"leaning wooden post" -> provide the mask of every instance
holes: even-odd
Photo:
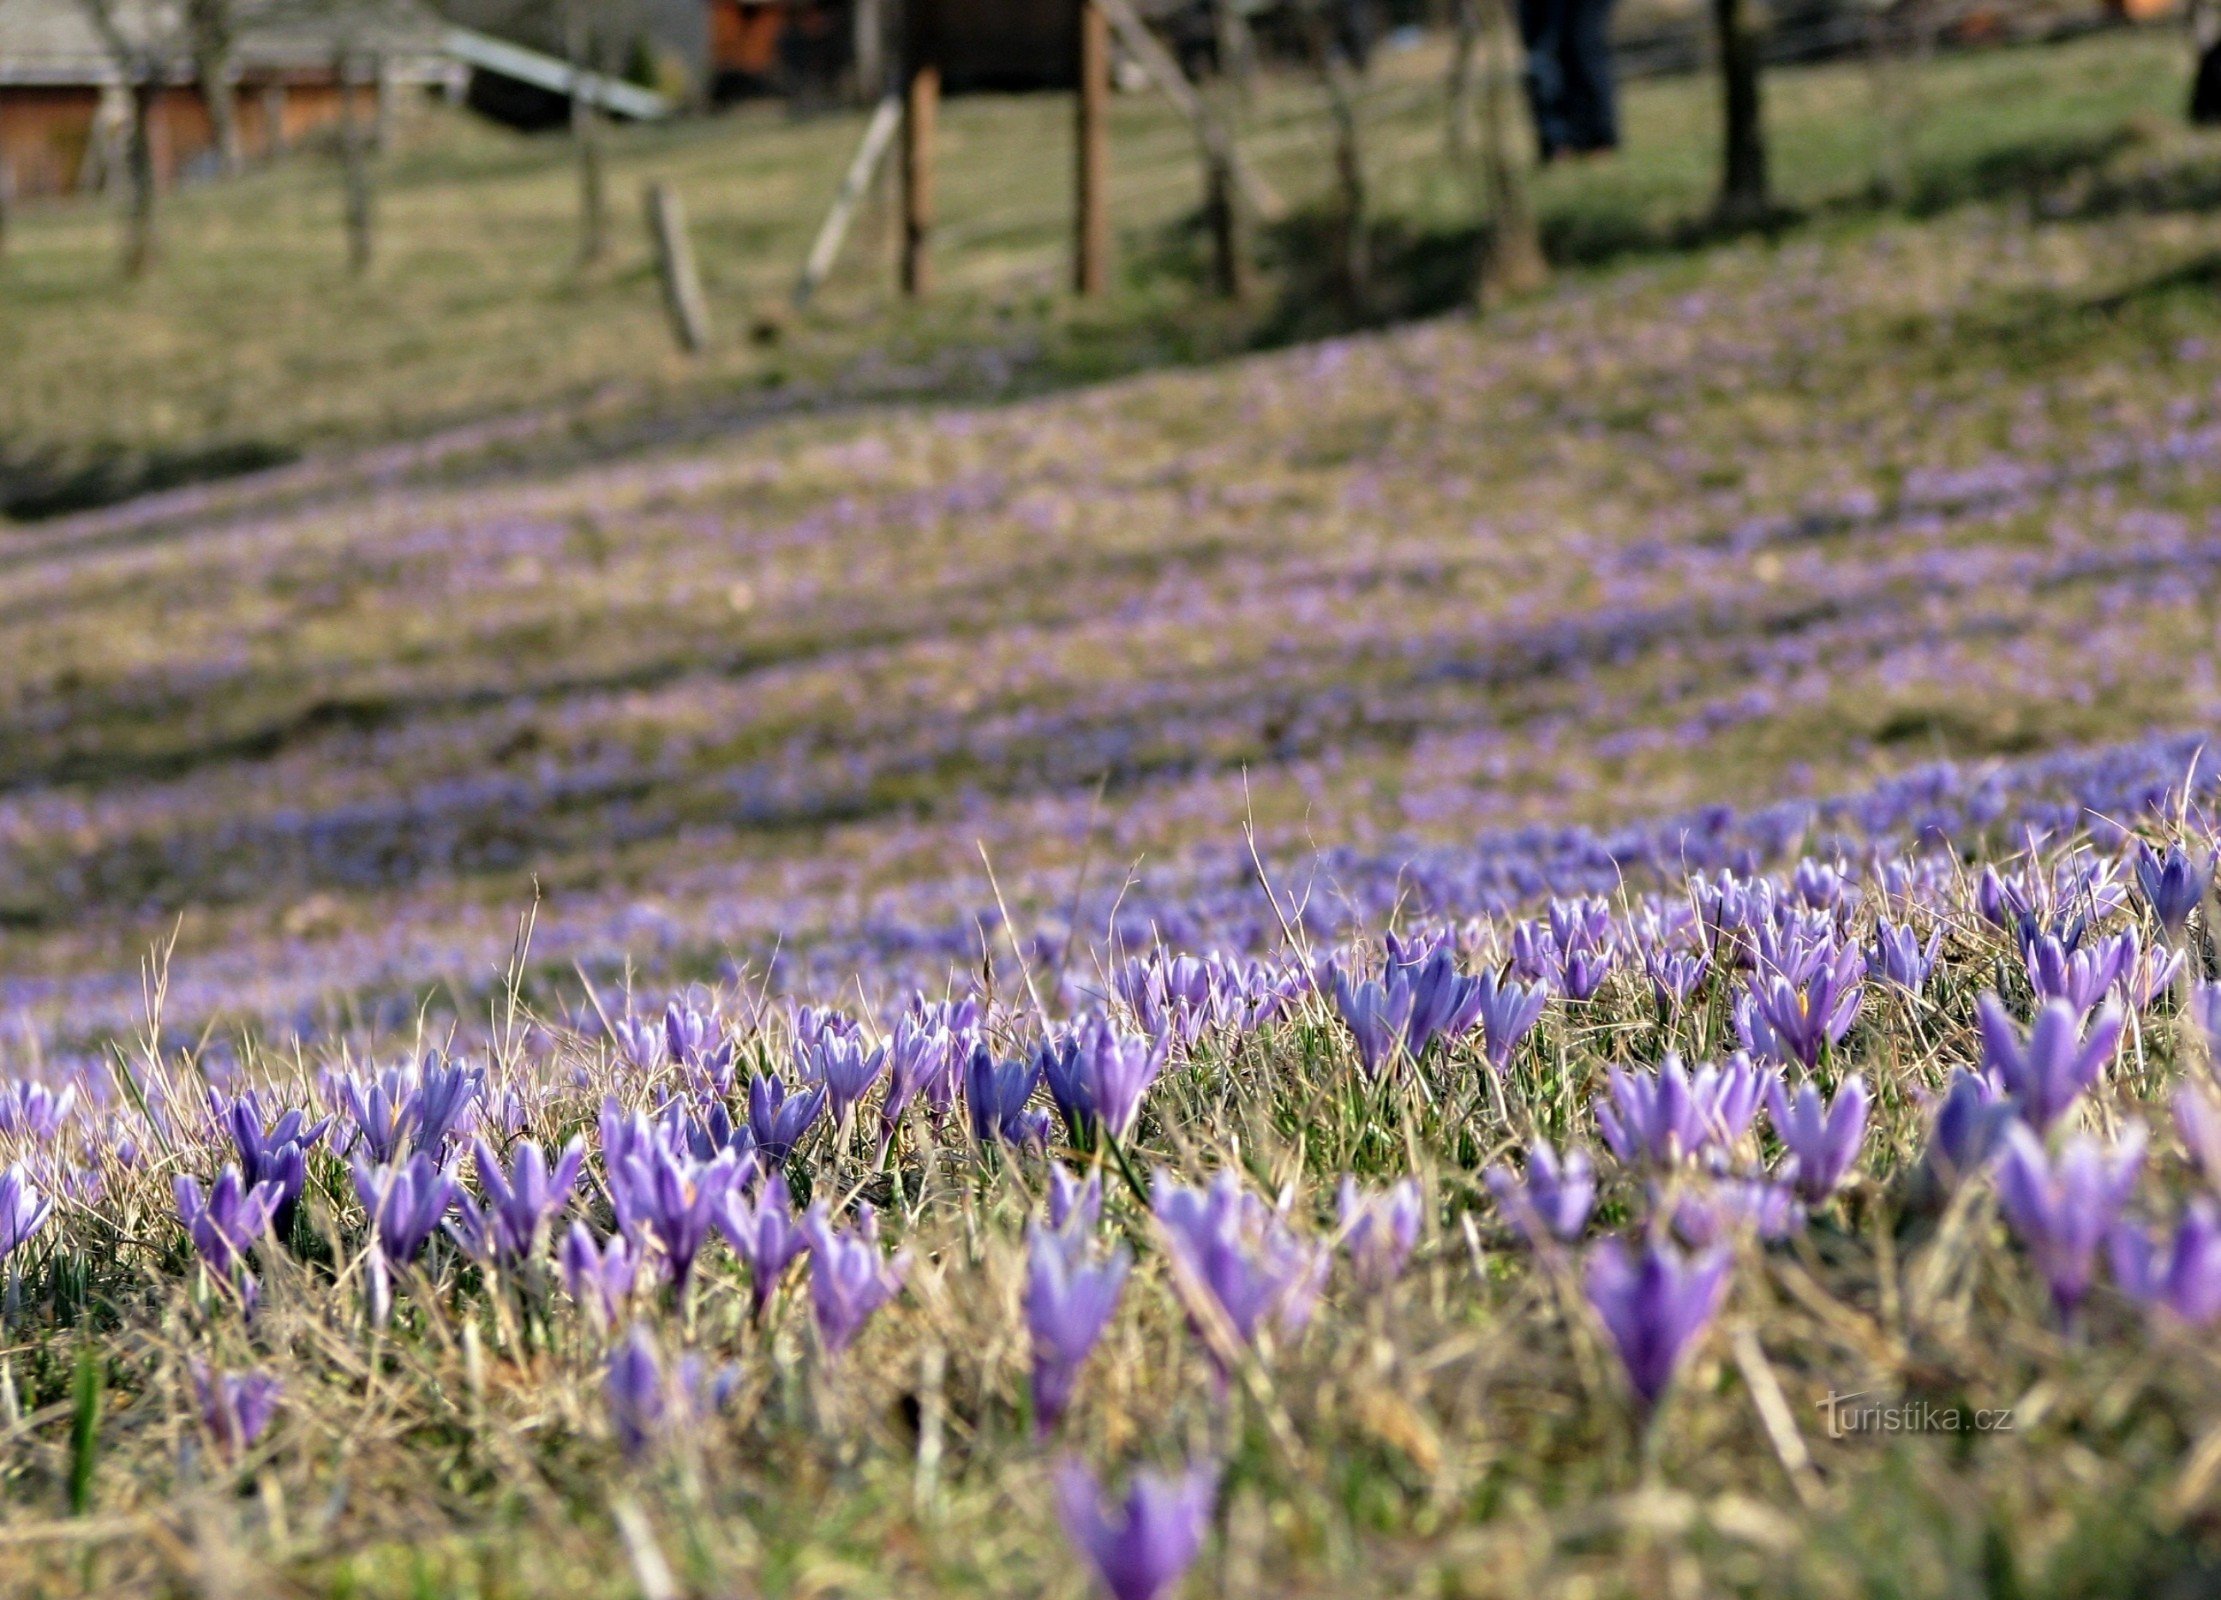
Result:
[[[693,258],[680,199],[669,182],[651,182],[646,191],[646,211],[667,310],[680,346],[689,353],[700,353],[709,343],[709,327],[706,301]]]
[[[901,290],[910,297],[924,297],[932,288],[930,247],[934,216],[934,148],[941,82],[938,21],[933,0],[910,0],[903,72],[905,84],[902,136],[903,215]]]
[[[900,98],[890,93],[878,103],[833,203],[816,236],[795,291],[796,306],[805,306],[830,274],[855,213],[869,192],[902,117]]]
[[[1075,291],[1082,296],[1100,295],[1107,286],[1109,241],[1108,198],[1109,160],[1107,117],[1110,94],[1110,22],[1097,0],[1080,0],[1076,174]]]

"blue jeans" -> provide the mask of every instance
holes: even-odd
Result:
[[[1608,32],[1612,0],[1520,0],[1520,26],[1528,57],[1526,83],[1541,150],[1546,160],[1561,153],[1611,149],[1619,143],[1615,88]]]

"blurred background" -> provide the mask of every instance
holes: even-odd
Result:
[[[2212,469],[2221,450],[2221,152],[2214,16],[2163,1],[1361,0],[1347,4],[766,0],[0,0],[0,1010],[44,1049],[133,1024],[150,945],[175,938],[166,1019],[308,1030],[400,1028],[423,1001],[479,1010],[529,913],[535,971],[892,987],[1015,957],[1066,974],[1097,941],[1269,942],[1281,915],[1253,891],[1260,864],[1322,928],[1393,905],[1416,855],[1524,830],[1813,799],[1918,770],[1964,788],[2001,764],[2214,725]],[[1602,61],[1616,92],[1604,112],[1551,98]]]

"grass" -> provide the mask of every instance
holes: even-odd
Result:
[[[582,418],[688,420],[848,394],[1036,388],[1331,332],[1348,321],[1320,280],[1327,136],[1318,89],[1298,78],[1270,78],[1245,118],[1254,159],[1297,209],[1265,249],[1263,293],[1246,312],[1216,307],[1203,295],[1194,152],[1177,122],[1153,97],[1120,98],[1113,111],[1118,283],[1102,305],[1074,306],[1063,293],[1070,107],[1060,96],[966,99],[949,107],[943,155],[944,293],[922,313],[889,302],[891,223],[882,193],[830,290],[807,317],[789,315],[786,295],[860,124],[847,114],[791,121],[764,107],[666,129],[616,129],[610,143],[617,249],[599,269],[575,264],[575,179],[561,140],[515,136],[430,109],[381,173],[379,265],[360,281],[345,271],[335,164],[309,154],[231,185],[185,190],[166,207],[167,259],[149,282],[120,281],[111,208],[93,200],[28,208],[0,268],[0,464],[16,514],[37,514],[348,445],[413,436],[517,412],[539,415],[560,442]],[[1907,166],[1916,207],[2055,190],[2091,168],[2141,123],[2175,116],[2184,66],[2173,38],[2136,33],[2046,48],[1946,57],[1921,80]],[[1367,125],[1383,274],[1373,319],[1441,311],[1465,301],[1479,234],[1472,178],[1444,158],[1441,52],[1433,47],[1383,58],[1369,95]],[[1701,242],[1714,179],[1712,86],[1695,79],[1638,83],[1627,95],[1627,153],[1613,164],[1545,173],[1537,195],[1553,255],[1570,268]],[[1864,67],[1777,74],[1769,120],[1782,202],[1813,219],[1871,216],[1882,129]],[[632,226],[636,191],[652,176],[677,182],[688,204],[720,338],[708,359],[690,364],[669,348],[643,231]]]

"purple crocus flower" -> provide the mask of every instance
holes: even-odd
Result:
[[[949,1081],[955,1071],[957,1044],[948,1029],[931,1026],[906,1013],[896,1024],[889,1051],[888,1086],[881,1107],[882,1122],[889,1138],[912,1101],[923,1092],[930,1104],[945,1105],[954,1090]]]
[[[1703,951],[1673,950],[1653,946],[1644,950],[1644,968],[1653,985],[1654,992],[1661,1012],[1670,1015],[1686,1004],[1711,969],[1710,955]]]
[[[1390,966],[1388,978],[1389,985],[1407,984],[1412,996],[1405,1028],[1404,1046],[1412,1061],[1419,1060],[1437,1036],[1457,1037],[1470,1029],[1478,1013],[1475,981],[1458,974],[1451,949],[1438,947],[1416,967]]]
[[[413,1261],[436,1233],[460,1191],[453,1168],[442,1168],[428,1153],[419,1152],[404,1162],[378,1168],[359,1161],[352,1169],[354,1188],[369,1217],[381,1254],[394,1266]]]
[[[1112,1138],[1122,1140],[1129,1135],[1138,1116],[1142,1099],[1163,1069],[1171,1046],[1168,1037],[1153,1041],[1121,1032],[1101,1017],[1089,1017],[1071,1034],[1070,1041],[1091,1114]]]
[[[431,1154],[420,1151],[404,1162],[378,1168],[358,1161],[351,1171],[355,1189],[370,1218],[375,1246],[368,1259],[371,1316],[374,1322],[382,1325],[391,1310],[390,1272],[415,1260],[440,1226],[461,1191],[453,1170],[441,1168]]]
[[[2026,1123],[2017,1122],[2007,1128],[1996,1178],[1999,1206],[2007,1222],[2046,1281],[2061,1318],[2070,1318],[2090,1287],[2096,1249],[2119,1218],[2136,1181],[2145,1148],[2144,1129],[2132,1123],[2111,1151],[2084,1134],[2070,1139],[2055,1163],[2050,1159],[2040,1138]]]
[[[75,1084],[66,1085],[58,1093],[45,1084],[25,1079],[13,1079],[0,1086],[0,1134],[49,1141],[56,1136],[74,1108],[78,1091]]]
[[[249,1187],[274,1184],[279,1196],[272,1219],[275,1231],[282,1236],[290,1230],[292,1214],[306,1183],[305,1154],[331,1127],[331,1118],[307,1126],[305,1112],[291,1108],[272,1120],[264,1113],[257,1094],[247,1090],[226,1103],[211,1096],[212,1109],[237,1149],[242,1178]]]
[[[512,1168],[505,1172],[495,1151],[481,1138],[473,1147],[480,1182],[487,1195],[483,1206],[466,1193],[457,1193],[459,1224],[452,1229],[458,1241],[476,1259],[512,1269],[537,1254],[545,1240],[550,1222],[567,1202],[578,1180],[584,1157],[584,1142],[576,1137],[564,1148],[552,1173],[537,1142],[521,1140],[514,1151]]]
[[[1866,958],[1856,946],[1845,944],[1831,956],[1814,964],[1808,977],[1792,978],[1778,972],[1754,975],[1745,1004],[1738,1008],[1737,1020],[1747,1048],[1760,1059],[1801,1063],[1808,1071],[1816,1066],[1822,1051],[1840,1041],[1854,1019],[1863,994]]]
[[[1462,1033],[1477,1023],[1482,1033],[1485,1059],[1500,1072],[1506,1069],[1514,1052],[1538,1023],[1551,995],[1543,983],[1521,984],[1513,979],[1508,968],[1485,971],[1470,981],[1464,1006],[1451,1023],[1452,1031]]]
[[[637,1019],[628,1015],[615,1019],[611,1026],[621,1053],[630,1064],[642,1074],[654,1074],[662,1068],[667,1058],[668,1050],[665,1027],[656,1019]]]
[[[2115,938],[2090,940],[2071,950],[2051,936],[2038,937],[2023,948],[2024,964],[2032,987],[2040,1000],[2064,1000],[2079,1019],[2127,977],[2137,963],[2139,943],[2133,930],[2125,930]]]
[[[1804,1224],[1804,1213],[1794,1190],[1786,1183],[1763,1177],[1720,1176],[1679,1189],[1670,1199],[1673,1232],[1691,1248],[1708,1249],[1747,1234],[1770,1244],[1790,1237]],[[1666,1206],[1668,1197],[1653,1189],[1654,1204]]]
[[[1158,1600],[1176,1585],[1198,1556],[1211,1518],[1217,1480],[1215,1469],[1199,1466],[1173,1477],[1145,1471],[1136,1474],[1120,1507],[1108,1510],[1096,1480],[1080,1462],[1068,1460],[1057,1467],[1055,1480],[1060,1516],[1071,1543],[1087,1560],[1111,1600]]]
[[[657,1141],[645,1150],[634,1146],[622,1158],[606,1162],[607,1183],[621,1229],[635,1243],[650,1237],[658,1244],[670,1284],[683,1295],[697,1256],[716,1225],[730,1190],[750,1177],[753,1161],[725,1152],[706,1164]]]
[[[1897,925],[1883,918],[1876,923],[1874,944],[1868,955],[1869,971],[1884,981],[1914,993],[1924,990],[1938,963],[1945,931],[1939,923],[1923,946],[1911,925]]]
[[[751,1078],[749,1090],[749,1125],[755,1148],[764,1162],[773,1166],[783,1165],[823,1109],[829,1091],[823,1085],[791,1093],[778,1078],[756,1073]]]
[[[1278,1212],[1242,1189],[1236,1173],[1222,1170],[1200,1191],[1179,1186],[1161,1169],[1155,1176],[1152,1208],[1161,1225],[1181,1295],[1198,1321],[1222,1320],[1225,1330],[1242,1344],[1254,1347],[1268,1320],[1289,1336],[1299,1334],[1307,1324],[1330,1261],[1326,1250],[1297,1236]],[[1222,1351],[1206,1332],[1206,1346],[1214,1362],[1221,1365],[1232,1352]]]
[[[343,1129],[344,1145],[335,1137],[335,1147],[360,1153],[373,1164],[384,1165],[393,1161],[402,1153],[411,1125],[413,1074],[399,1067],[374,1075],[366,1083],[351,1075],[334,1073],[324,1080],[327,1094],[336,1100],[353,1126],[351,1134]]]
[[[1492,1164],[1482,1174],[1510,1226],[1532,1245],[1540,1246],[1551,1239],[1572,1243],[1582,1234],[1594,1202],[1596,1188],[1591,1161],[1583,1151],[1571,1148],[1562,1160],[1546,1141],[1537,1140],[1529,1149],[1524,1181],[1504,1165]]]
[[[2165,1311],[2194,1327],[2209,1326],[2221,1317],[2221,1212],[2211,1198],[2193,1198],[2173,1234],[2155,1236],[2125,1220],[2115,1225],[2107,1239],[2115,1283],[2124,1295],[2149,1309]]]
[[[597,1245],[594,1234],[584,1221],[574,1221],[559,1250],[559,1261],[567,1291],[604,1331],[613,1326],[632,1295],[641,1253],[621,1235],[611,1237],[605,1245]]]
[[[1586,1295],[1604,1324],[1637,1398],[1647,1411],[1656,1408],[1695,1341],[1714,1316],[1726,1289],[1732,1254],[1720,1248],[1687,1259],[1667,1243],[1653,1243],[1633,1258],[1620,1240],[1607,1239],[1594,1248],[1586,1274]]]
[[[2054,998],[2041,1005],[2025,1044],[1995,996],[1986,992],[1978,999],[1978,1015],[1986,1067],[2013,1098],[2022,1117],[2040,1133],[2049,1127],[2095,1082],[2114,1053],[2126,1022],[2119,1008],[2109,1005],[2091,1021],[2086,1037],[2081,1034],[2081,1014],[2070,1002]]]
[[[1101,1172],[1091,1172],[1084,1180],[1076,1179],[1062,1165],[1052,1165],[1049,1176],[1048,1206],[1051,1226],[1061,1232],[1092,1233],[1099,1224],[1103,1201]]]
[[[726,1035],[721,1019],[675,999],[667,1004],[663,1020],[664,1046],[670,1058],[685,1068],[699,1091],[721,1098],[730,1092],[733,1076],[733,1043]]]
[[[1084,1364],[1116,1310],[1130,1265],[1130,1254],[1121,1245],[1102,1260],[1093,1260],[1084,1235],[1051,1231],[1036,1224],[1031,1230],[1024,1306],[1033,1345],[1032,1389],[1037,1430],[1046,1437],[1066,1411]]]
[[[1077,1039],[1069,1034],[1043,1041],[1036,1049],[1034,1059],[1036,1070],[1076,1147],[1086,1147],[1091,1141],[1097,1114],[1092,1086]],[[1170,1035],[1160,1035],[1169,1045]]]
[[[274,1374],[258,1371],[231,1373],[216,1371],[196,1359],[190,1366],[201,1418],[224,1458],[235,1461],[265,1430],[275,1414],[283,1394],[283,1383]]]
[[[2221,1191],[2221,1105],[2196,1084],[2186,1082],[2178,1086],[2172,1101],[2173,1118],[2185,1148],[2209,1187]]]
[[[885,1047],[872,1048],[860,1035],[844,1035],[827,1032],[809,1054],[805,1071],[811,1079],[823,1085],[837,1124],[849,1124],[858,1105],[887,1068],[888,1053]]]
[[[21,1164],[17,1162],[0,1175],[0,1262],[4,1262],[43,1227],[51,1214],[52,1201],[39,1190]]]
[[[2178,842],[2170,844],[2164,855],[2155,852],[2147,841],[2139,841],[2135,862],[2135,874],[2141,894],[2163,929],[2171,936],[2179,936],[2202,900],[2213,873],[2213,862],[2210,856],[2194,860]]]
[[[906,1250],[887,1261],[880,1244],[877,1217],[868,1203],[860,1203],[854,1228],[834,1229],[821,1205],[812,1205],[801,1223],[811,1254],[811,1293],[816,1325],[827,1353],[837,1356],[849,1346],[874,1314],[900,1290],[910,1262]]]
[[[729,1191],[716,1223],[749,1270],[753,1314],[760,1318],[789,1265],[808,1249],[808,1240],[794,1212],[784,1175],[773,1173],[753,1203],[738,1187]]]
[[[1331,969],[1331,990],[1338,1013],[1353,1036],[1361,1068],[1368,1077],[1377,1079],[1393,1060],[1397,1050],[1403,1046],[1416,998],[1409,982],[1366,980],[1355,985],[1339,967]]]
[[[1027,1111],[1027,1104],[1040,1080],[1040,1063],[1030,1060],[999,1061],[985,1041],[975,1044],[964,1074],[964,1094],[974,1139],[983,1147],[1005,1142],[1017,1146],[1046,1143],[1048,1128],[1047,1114]]]
[[[1358,1285],[1368,1293],[1383,1294],[1400,1277],[1417,1242],[1423,1218],[1423,1198],[1417,1181],[1406,1177],[1382,1192],[1363,1191],[1353,1176],[1343,1176],[1338,1195],[1340,1234]]]
[[[1856,1161],[1868,1118],[1869,1096],[1861,1074],[1852,1074],[1841,1083],[1831,1108],[1814,1084],[1806,1083],[1791,1100],[1778,1078],[1768,1083],[1768,1107],[1776,1131],[1796,1165],[1790,1177],[1798,1196],[1810,1205],[1821,1205],[1834,1193]]]
[[[270,1226],[283,1192],[275,1183],[265,1182],[248,1187],[236,1166],[227,1166],[204,1196],[199,1182],[189,1175],[179,1174],[174,1181],[174,1193],[180,1218],[194,1246],[217,1278],[245,1289],[252,1282],[245,1270],[245,1257]]]
[[[1636,1075],[1614,1068],[1610,1074],[1610,1102],[1598,1100],[1595,1111],[1607,1146],[1624,1163],[1679,1164],[1708,1149],[1732,1145],[1746,1134],[1774,1073],[1758,1068],[1740,1052],[1723,1067],[1706,1065],[1691,1079],[1676,1052],[1668,1052],[1659,1073]]]
[[[688,1353],[666,1372],[651,1334],[644,1325],[635,1324],[625,1339],[611,1354],[604,1384],[613,1429],[627,1457],[640,1458],[657,1439],[705,1420],[723,1408],[738,1383],[738,1372],[728,1366],[712,1373],[699,1355]]]
[[[1954,1187],[1961,1178],[1985,1166],[1994,1153],[2006,1124],[2014,1120],[2013,1108],[1987,1076],[1957,1070],[1935,1114],[1926,1162],[1932,1174],[1946,1188]]]

